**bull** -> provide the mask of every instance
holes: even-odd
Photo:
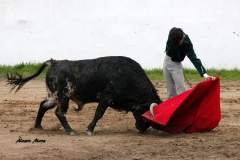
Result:
[[[108,57],[102,57],[95,59],[91,59],[75,61],[63,60],[48,60],[44,62],[36,73],[28,77],[24,78],[18,73],[7,74],[7,84],[11,86],[11,91],[15,89],[15,92],[19,91],[25,83],[36,77],[43,71],[46,66],[49,66],[45,80],[48,94],[47,98],[40,103],[40,105],[34,127],[38,129],[42,129],[41,122],[44,115],[48,110],[57,106],[55,114],[68,134],[73,135],[76,133],[70,126],[66,118],[66,113],[69,107],[69,100],[74,101],[78,106],[79,112],[85,104],[92,102],[98,102],[94,117],[93,119],[87,128],[87,135],[94,135],[94,129],[99,119],[102,118],[108,106],[109,107],[127,113],[128,111],[132,112],[136,122],[135,125],[140,132],[144,132],[149,128],[149,124],[143,121],[141,115],[147,111],[152,103],[161,103],[162,101],[158,95],[156,90],[140,65],[135,61],[130,58],[121,56],[110,56]]]

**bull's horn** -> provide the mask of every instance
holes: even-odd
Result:
[[[153,110],[154,108],[155,107],[159,104],[153,103],[150,105],[150,110],[151,116],[154,116]]]

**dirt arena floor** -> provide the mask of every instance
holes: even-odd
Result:
[[[78,106],[71,101],[67,116],[67,118],[71,127],[76,130],[78,134],[73,136],[67,135],[54,113],[55,109],[48,111],[43,118],[42,126],[44,130],[35,130],[33,127],[39,106],[40,102],[46,98],[46,91],[44,79],[39,79],[33,80],[26,84],[17,94],[9,93],[10,87],[5,85],[6,83],[4,79],[0,79],[0,159],[59,159],[80,160],[109,159],[140,160],[179,159],[240,159],[240,85],[239,81],[221,81],[221,109],[222,119],[219,125],[212,132],[188,134],[183,133],[177,134],[170,134],[151,128],[149,128],[145,134],[139,134],[135,126],[135,121],[131,112],[125,115],[109,108],[102,119],[98,123],[96,127],[94,136],[87,136],[86,129],[93,117],[97,104],[93,103],[85,105],[81,112],[75,112],[74,108]],[[154,84],[162,100],[166,100],[166,88],[164,83],[159,81],[153,81]],[[17,142],[20,138],[26,142]]]

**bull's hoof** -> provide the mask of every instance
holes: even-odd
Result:
[[[67,134],[72,136],[77,134],[76,131],[75,131],[71,129],[72,130],[68,130],[67,133]]]
[[[36,126],[36,124],[34,128],[38,130],[43,130],[43,127],[40,125]]]
[[[69,135],[73,136],[77,134],[75,131],[70,131],[72,132],[68,132],[68,136]]]
[[[31,129],[30,127],[28,131],[43,130],[41,127],[41,129],[33,127],[31,127]]]
[[[94,132],[92,131],[86,130],[88,131],[86,131],[89,136],[93,136],[94,134]]]
[[[73,111],[78,112],[80,112],[82,109],[82,107],[77,107],[79,108],[73,108]]]
[[[139,134],[144,134],[146,132],[143,130],[139,130]]]

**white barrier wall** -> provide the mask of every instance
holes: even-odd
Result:
[[[189,36],[193,43],[197,55],[202,61],[205,68],[225,68],[227,69],[236,68],[240,69],[240,0],[215,0],[213,1],[205,0],[119,0],[19,0],[0,0],[0,65],[11,65],[23,62],[41,62],[51,58],[56,59],[65,59],[74,60],[87,59],[105,56],[121,55],[130,57],[139,62],[143,68],[162,68],[165,46],[169,30],[173,27],[181,27]],[[183,63],[186,68],[194,68],[187,57]]]

